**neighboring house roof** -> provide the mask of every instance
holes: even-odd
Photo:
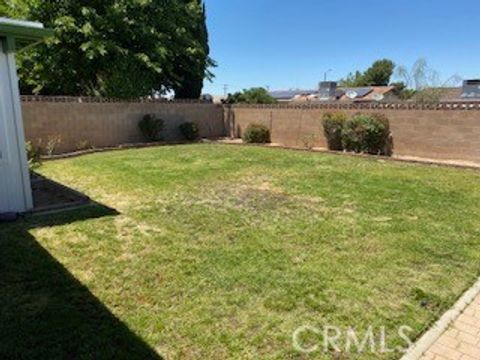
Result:
[[[354,91],[359,95],[352,101],[375,101],[375,95],[384,95],[382,96],[394,95],[395,86],[372,86],[370,87],[354,88],[350,88],[340,89],[345,91],[344,95],[340,97],[340,100],[351,100],[345,95],[349,91]]]
[[[335,95],[335,99],[331,100],[338,100],[351,101],[351,99],[345,95],[349,92],[353,92],[357,93],[357,98],[352,101],[373,101],[375,94],[380,94],[385,96],[389,95],[393,96],[394,86],[370,86],[368,87],[337,88]],[[278,100],[297,102],[312,101],[320,101],[318,94],[318,90],[303,90],[297,89],[299,90],[274,91],[270,92],[270,95]]]
[[[345,95],[350,92],[354,92],[356,93],[358,98],[362,98],[367,95],[371,93],[373,91],[373,87],[350,87],[346,88],[341,87],[337,88],[337,97],[342,100],[349,100],[348,96]]]
[[[227,97],[222,95],[214,95],[213,98],[213,103],[218,104],[220,104],[227,99]]]
[[[446,87],[442,88],[428,88],[427,89],[418,91],[413,97],[413,100],[418,100],[424,96],[422,95],[426,92],[433,94],[440,101],[455,101],[460,100],[463,90],[461,87]]]
[[[303,90],[297,89],[295,90],[285,90],[271,91],[269,94],[273,97],[278,100],[291,100],[296,97],[299,96],[307,96],[317,92],[317,90]]]
[[[452,87],[450,88],[446,87],[444,88],[440,88],[438,89],[440,93],[440,100],[445,101],[452,101],[461,99],[462,94],[464,90],[460,87]]]
[[[354,102],[364,102],[375,101],[375,95],[380,94],[391,100],[396,98],[395,90],[395,86],[371,86],[367,87],[353,87],[349,88],[343,87],[337,87],[335,94],[335,100],[346,101],[353,101],[346,95],[349,91],[353,91],[357,93],[357,98],[353,99]],[[318,90],[299,90],[274,91],[270,92],[270,95],[281,101],[303,102],[312,101],[320,101]],[[440,101],[480,101],[478,98],[469,98],[464,95],[464,89],[461,87],[443,87],[439,88],[432,88],[437,95]],[[415,95],[412,100],[416,99]]]
[[[454,101],[480,101],[480,99],[476,98],[469,98],[464,95],[464,89],[461,87],[444,87],[440,88],[429,88],[424,91],[431,91],[435,94],[434,97],[439,99],[437,100],[443,102]],[[413,98],[413,100],[417,100],[422,96],[417,94]]]

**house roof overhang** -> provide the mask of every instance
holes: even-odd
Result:
[[[0,17],[0,38],[5,40],[4,51],[9,52],[14,52],[33,45],[41,41],[47,37],[53,35],[53,30],[44,28],[43,24],[35,22],[16,20],[8,18]]]

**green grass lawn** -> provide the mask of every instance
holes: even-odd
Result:
[[[291,333],[301,325],[354,327],[360,332],[386,325],[387,333],[395,335],[398,327],[405,324],[414,329],[414,337],[422,333],[474,283],[480,272],[480,171],[389,162],[379,160],[263,148],[216,145],[187,145],[112,152],[44,163],[39,172],[89,195],[92,199],[119,212],[100,216],[98,207],[41,218],[34,218],[12,225],[0,225],[0,287],[1,333],[0,355],[16,354],[18,358],[92,358],[155,358],[154,352],[164,359],[331,359],[331,355],[319,352],[307,356],[294,350]],[[401,353],[368,354],[339,357],[343,359],[399,359]],[[404,344],[397,336],[387,339],[390,346]],[[322,340],[309,335],[308,345]]]

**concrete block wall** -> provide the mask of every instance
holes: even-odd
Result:
[[[390,120],[394,141],[394,154],[399,155],[412,156],[448,160],[459,160],[480,162],[480,103],[477,105],[465,104],[458,106],[366,106],[342,105],[332,106],[328,105],[322,106],[256,106],[238,105],[225,107],[225,122],[228,135],[232,137],[239,137],[244,128],[251,123],[259,123],[271,128],[272,142],[290,146],[303,147],[305,138],[314,138],[316,147],[327,147],[325,138],[323,134],[322,117],[325,112],[342,111],[350,115],[360,112],[367,113],[381,113],[386,115]]]
[[[182,140],[177,126],[184,122],[191,121],[199,124],[201,136],[206,138],[239,137],[245,127],[252,123],[264,124],[271,129],[273,142],[288,146],[302,147],[307,138],[309,143],[313,138],[315,147],[327,147],[321,120],[324,112],[343,111],[349,115],[360,112],[385,114],[390,120],[394,141],[394,154],[399,155],[413,156],[437,159],[471,161],[480,163],[480,103],[445,103],[433,105],[421,105],[409,103],[351,104],[332,103],[313,105],[223,105],[193,102],[140,102],[106,101],[101,99],[23,97],[22,105],[25,131],[27,140],[45,145],[50,138],[60,138],[61,142],[56,149],[56,153],[75,151],[84,142],[97,147],[117,146],[123,144],[145,141],[138,128],[138,123],[145,114],[154,113],[165,120],[165,141]]]
[[[222,137],[225,133],[222,106],[212,104],[200,103],[132,102],[87,102],[71,101],[27,100],[23,99],[22,106],[26,140],[37,144],[41,143],[43,147],[50,139],[58,138],[62,141],[56,147],[56,153],[70,152],[76,150],[86,143],[98,147],[117,146],[121,144],[143,142],[145,140],[138,128],[138,122],[147,114],[155,114],[165,120],[165,126],[164,137],[166,141],[174,141],[182,139],[178,126],[186,121],[198,123],[201,137],[212,138]]]

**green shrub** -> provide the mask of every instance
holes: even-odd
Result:
[[[369,116],[373,117],[377,121],[383,125],[383,132],[379,135],[380,141],[379,139],[377,146],[382,150],[378,153],[381,155],[391,156],[393,153],[393,138],[388,117],[383,114],[374,113]]]
[[[33,142],[27,141],[25,147],[26,145],[26,149],[28,164],[30,169],[33,170],[37,168],[41,165],[41,158],[42,150],[40,146],[36,146],[31,143]]]
[[[246,129],[243,134],[242,138],[245,143],[269,143],[270,141],[270,132],[268,128],[262,125],[256,124],[250,124]]]
[[[390,129],[388,120],[385,116],[377,114],[368,115],[364,114],[357,114],[351,119],[346,121],[342,133],[342,143],[345,150],[360,153],[366,153],[380,155],[391,155],[387,150],[388,144],[391,139]]]
[[[142,133],[148,141],[158,141],[162,140],[161,134],[164,128],[164,121],[152,114],[147,114],[149,115],[145,115],[138,125]]]
[[[342,139],[342,132],[344,125],[347,120],[347,115],[342,112],[335,112],[333,113],[325,113],[322,120],[324,131],[325,136],[327,140],[328,148],[331,150],[335,150],[339,151],[343,150]]]
[[[194,141],[198,139],[199,137],[199,129],[198,125],[192,122],[185,122],[179,126],[180,131],[185,139],[189,140],[190,141]]]

